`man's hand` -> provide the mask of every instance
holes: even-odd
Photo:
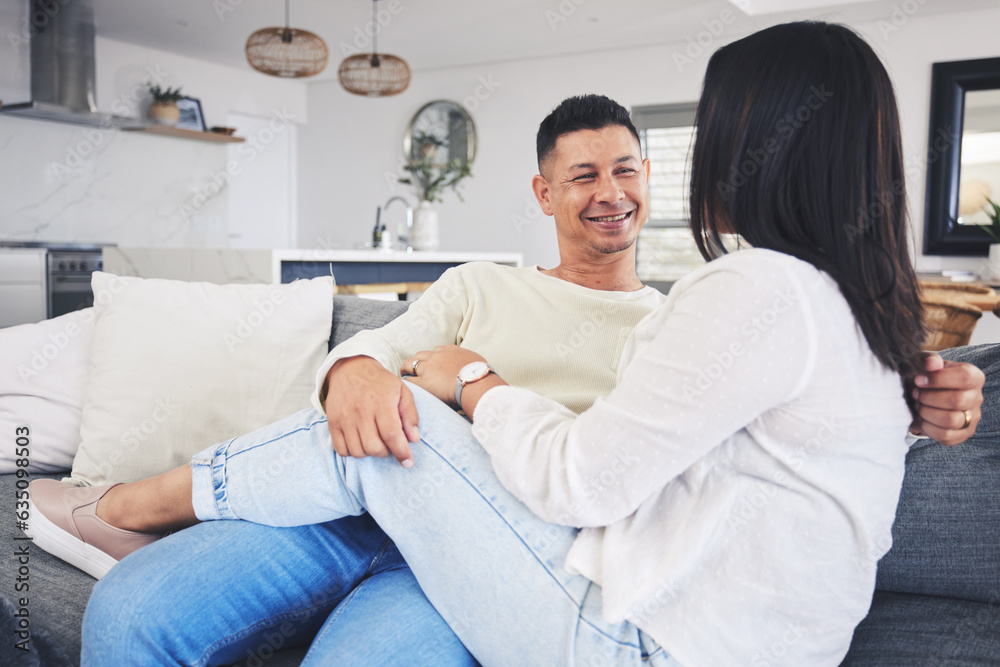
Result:
[[[981,415],[982,393],[985,377],[982,371],[974,365],[943,360],[939,355],[932,353],[925,356],[925,368],[927,372],[914,378],[917,389],[913,393],[917,399],[920,418],[913,423],[910,430],[916,434],[927,435],[943,445],[956,445],[962,443],[974,434]]]
[[[325,409],[333,447],[338,454],[358,458],[369,456],[386,457],[392,454],[406,468],[412,467],[413,459],[409,443],[419,441],[418,418],[412,394],[401,379],[370,357],[360,356],[338,360],[328,373]]]

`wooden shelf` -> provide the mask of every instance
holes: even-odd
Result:
[[[142,132],[185,139],[216,143],[236,143],[245,142],[244,138],[215,133],[197,131],[182,129],[164,125],[151,125],[144,128],[138,128],[130,131]]]

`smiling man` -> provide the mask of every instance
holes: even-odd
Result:
[[[404,316],[375,332],[364,332],[332,351],[319,375],[326,378],[316,407],[326,409],[334,450],[343,455],[394,455],[405,465],[411,460],[408,441],[415,441],[416,417],[409,392],[397,373],[409,349],[429,349],[442,344],[457,344],[483,353],[494,348],[497,371],[511,372],[513,384],[531,387],[580,413],[614,386],[616,362],[623,340],[621,335],[662,302],[663,295],[643,285],[635,273],[635,241],[648,216],[649,161],[642,159],[639,138],[627,110],[605,96],[591,95],[566,99],[541,123],[536,140],[539,173],[531,182],[542,211],[554,218],[561,262],[554,268],[531,267],[512,269],[488,263],[468,264],[449,271]],[[581,345],[569,346],[579,323],[598,318],[605,323]],[[327,393],[342,397],[362,395],[364,399],[325,401]]]
[[[560,250],[560,264],[553,269],[541,270],[545,274],[595,289],[628,291],[641,289],[642,285],[635,273],[635,241],[648,216],[648,182],[650,162],[641,158],[638,134],[629,120],[629,125],[612,124],[596,129],[585,128],[561,134],[551,146],[543,123],[538,136],[539,174],[533,178],[532,187],[544,213],[554,217]],[[601,271],[593,271],[596,264]]]
[[[421,592],[396,546],[368,515],[280,530],[284,516],[267,516],[267,525],[213,520],[241,516],[243,494],[216,487],[239,482],[298,509],[315,507],[316,523],[324,516],[322,476],[287,463],[276,477],[273,463],[292,460],[316,439],[278,423],[265,428],[277,434],[255,450],[260,466],[244,468],[244,478],[208,449],[187,465],[146,481],[89,490],[87,498],[48,480],[32,484],[32,531],[38,544],[71,546],[54,554],[76,565],[87,561],[78,554],[105,553],[106,567],[90,571],[100,578],[123,555],[148,542],[97,585],[84,622],[84,664],[220,664],[243,658],[269,629],[292,627],[296,643],[305,640],[329,617],[310,654],[317,664],[472,664],[471,658]],[[614,388],[621,349],[634,326],[665,299],[659,292],[642,285],[635,272],[636,238],[647,218],[649,162],[641,158],[639,137],[625,109],[606,97],[591,95],[566,99],[540,125],[537,140],[539,173],[531,183],[543,211],[555,220],[561,262],[554,268],[512,268],[476,262],[450,269],[407,312],[381,329],[363,332],[334,348],[318,372],[314,419],[329,430],[328,446],[345,456],[393,456],[406,468],[415,464],[409,443],[420,438],[413,396],[400,374],[420,376],[417,363],[401,369],[404,359],[440,345],[458,345],[483,353],[510,384],[528,388],[580,413]],[[970,391],[922,390],[938,407],[920,426],[944,442],[963,440],[973,433],[979,416],[975,374],[964,365],[929,374],[929,387],[958,387]],[[419,513],[423,489],[400,489],[400,505]],[[489,374],[489,368],[457,378],[456,390]],[[206,522],[157,541],[155,535],[199,522]],[[379,642],[357,640],[380,628],[387,633]],[[41,540],[40,531],[57,532],[59,539]],[[964,409],[973,409],[971,424],[962,417]]]

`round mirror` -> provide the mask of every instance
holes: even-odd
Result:
[[[460,104],[446,100],[435,100],[421,107],[413,117],[404,135],[404,154],[409,162],[429,161],[433,164],[442,166],[458,159],[468,164],[472,164],[476,151],[476,132],[471,116]]]

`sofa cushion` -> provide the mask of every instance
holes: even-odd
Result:
[[[93,282],[97,314],[81,422],[81,444],[73,463],[72,480],[86,485],[133,481],[162,473],[188,461],[193,454],[206,447],[273,422],[308,406],[316,369],[326,356],[334,289],[330,277],[279,285],[228,285],[120,277],[96,271]]]
[[[959,598],[1000,605],[1000,343],[951,349],[940,353],[947,359],[975,364],[986,373],[983,413],[975,435],[960,446],[944,447],[931,440],[920,441],[909,451],[901,495],[893,530],[893,547],[878,563],[877,586],[878,590]]]
[[[851,647],[841,667],[953,667],[996,666],[1000,655],[1000,601],[991,604],[920,595],[877,591],[869,615],[856,629]]]
[[[48,637],[44,643],[50,643],[69,658],[66,663],[56,659],[52,663],[42,662],[55,666],[79,664],[82,619],[95,579],[33,545],[15,525],[9,513],[0,524],[0,543],[10,555],[17,548],[28,548],[27,581],[17,582],[14,576],[9,576],[6,564],[0,587],[0,591],[8,602],[17,603],[20,597],[27,597],[31,634]],[[13,475],[1,475],[0,480],[0,497],[12,499],[15,495],[17,478]],[[59,479],[61,475],[32,475],[31,479]],[[7,662],[3,659],[4,653],[0,651],[0,664],[20,665],[18,661]],[[11,647],[10,635],[4,635],[3,649]],[[17,590],[18,584],[28,584],[28,591]],[[8,562],[13,563],[13,557],[7,557]]]
[[[0,449],[0,473],[14,472],[19,457],[30,472],[53,472],[69,469],[80,443],[80,420],[86,385],[87,364],[94,327],[94,308],[87,308],[52,319],[0,329],[0,348],[3,352],[5,372],[0,373],[0,431],[12,440],[18,428],[28,428],[28,457],[18,456],[13,443]]]
[[[336,295],[334,299],[333,321],[329,343],[330,349],[351,337],[360,331],[379,328],[400,315],[407,310],[411,302],[373,300],[347,295]]]

